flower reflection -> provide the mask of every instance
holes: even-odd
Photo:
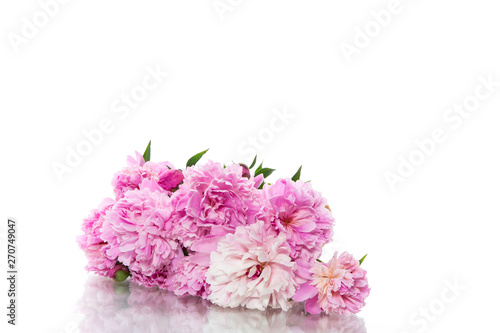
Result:
[[[180,333],[189,332],[222,333],[226,332],[237,333],[263,332],[284,333],[328,332],[349,333],[366,333],[365,322],[361,318],[354,316],[345,317],[336,315],[305,315],[301,306],[297,305],[286,312],[280,310],[272,309],[265,311],[251,310],[244,308],[222,308],[198,297],[177,297],[173,293],[155,288],[145,288],[129,282],[116,283],[112,280],[96,276],[88,278],[83,296],[79,302],[79,311],[84,315],[79,327],[79,333],[121,332],[147,333],[173,332]]]

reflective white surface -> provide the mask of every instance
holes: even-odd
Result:
[[[334,315],[305,315],[299,305],[286,312],[279,310],[258,311],[241,308],[232,309],[222,308],[196,297],[177,297],[172,292],[145,288],[129,282],[116,283],[111,280],[92,276],[87,280],[83,295],[78,303],[77,310],[82,316],[77,325],[80,333],[115,332],[179,332],[274,332],[328,332],[361,333],[366,332],[364,321],[356,316],[345,317]]]

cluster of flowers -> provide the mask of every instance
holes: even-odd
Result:
[[[332,239],[334,220],[325,199],[306,182],[299,180],[301,168],[292,178],[279,179],[273,185],[264,181],[274,170],[260,166],[251,172],[257,159],[248,167],[242,164],[223,165],[210,161],[202,165],[197,163],[206,151],[191,157],[184,170],[178,169],[168,162],[150,162],[150,144],[144,153],[128,158],[128,166],[115,174],[112,180],[115,198],[106,198],[84,221],[82,228],[84,234],[78,237],[78,243],[88,259],[87,270],[120,281],[130,278],[133,282],[146,287],[157,287],[171,291],[179,296],[188,295],[198,296],[222,307],[239,307],[264,310],[268,307],[289,310],[295,302],[305,302],[305,312],[347,315],[361,311],[369,292],[365,270],[360,267],[361,262],[345,252],[324,263],[319,260],[322,247]]]

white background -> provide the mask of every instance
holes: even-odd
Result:
[[[83,217],[105,197],[113,195],[109,180],[135,150],[142,151],[152,139],[152,160],[169,160],[181,168],[189,156],[210,147],[207,159],[250,163],[248,148],[252,137],[260,138],[258,154],[267,166],[278,169],[271,178],[290,176],[303,164],[303,179],[310,179],[328,200],[337,221],[334,244],[328,246],[325,257],[335,249],[346,250],[359,257],[369,253],[364,265],[373,291],[359,317],[365,320],[367,332],[467,332],[490,331],[496,326],[499,295],[498,243],[500,164],[498,157],[500,86],[496,86],[464,120],[445,120],[448,109],[467,100],[473,103],[476,88],[484,94],[479,76],[500,82],[499,5],[490,0],[462,1],[400,0],[399,10],[381,29],[370,13],[388,8],[390,1],[220,1],[231,8],[221,16],[211,1],[68,1],[34,34],[15,47],[11,39],[22,36],[24,25],[42,10],[37,0],[1,1],[0,16],[1,204],[1,270],[6,272],[5,240],[7,217],[18,219],[19,294],[18,326],[8,332],[63,332],[68,322],[80,320],[76,304],[82,296],[87,276],[84,257],[75,241]],[[65,163],[68,147],[74,149],[86,139],[83,132],[95,129],[103,119],[111,119],[113,127],[81,162],[58,180],[53,163]],[[393,191],[384,177],[388,171],[397,174],[400,158],[419,157],[415,140],[428,140],[437,127],[447,135]],[[169,76],[127,115],[114,112],[113,104],[141,84],[149,67],[169,72]],[[341,50],[342,42],[355,46],[354,40],[367,25],[373,36],[349,58]],[[0,279],[1,331],[6,331],[6,279]],[[276,112],[286,110],[293,115],[285,123],[275,120]],[[446,280],[467,287],[453,295]],[[431,307],[432,320],[423,320],[418,310]]]

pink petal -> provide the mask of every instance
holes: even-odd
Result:
[[[301,302],[309,299],[317,295],[318,293],[318,289],[314,286],[313,286],[308,283],[304,283],[300,288],[295,294],[292,298],[293,298],[293,300],[297,302]]]
[[[314,314],[318,314],[321,313],[321,309],[318,303],[318,299],[316,295],[314,298],[308,299],[305,303],[304,309],[306,313]]]
[[[219,241],[222,236],[206,236],[206,237],[199,240],[194,243],[191,247],[192,250],[195,251],[208,254],[217,249],[217,245]]]
[[[191,263],[199,265],[199,266],[208,267],[210,266],[210,254],[201,253],[197,253],[189,256],[189,260]]]
[[[159,186],[156,181],[149,179],[145,178],[141,183],[139,187],[142,190],[146,188],[147,188],[153,192],[156,191],[162,191],[164,190],[160,187]]]

